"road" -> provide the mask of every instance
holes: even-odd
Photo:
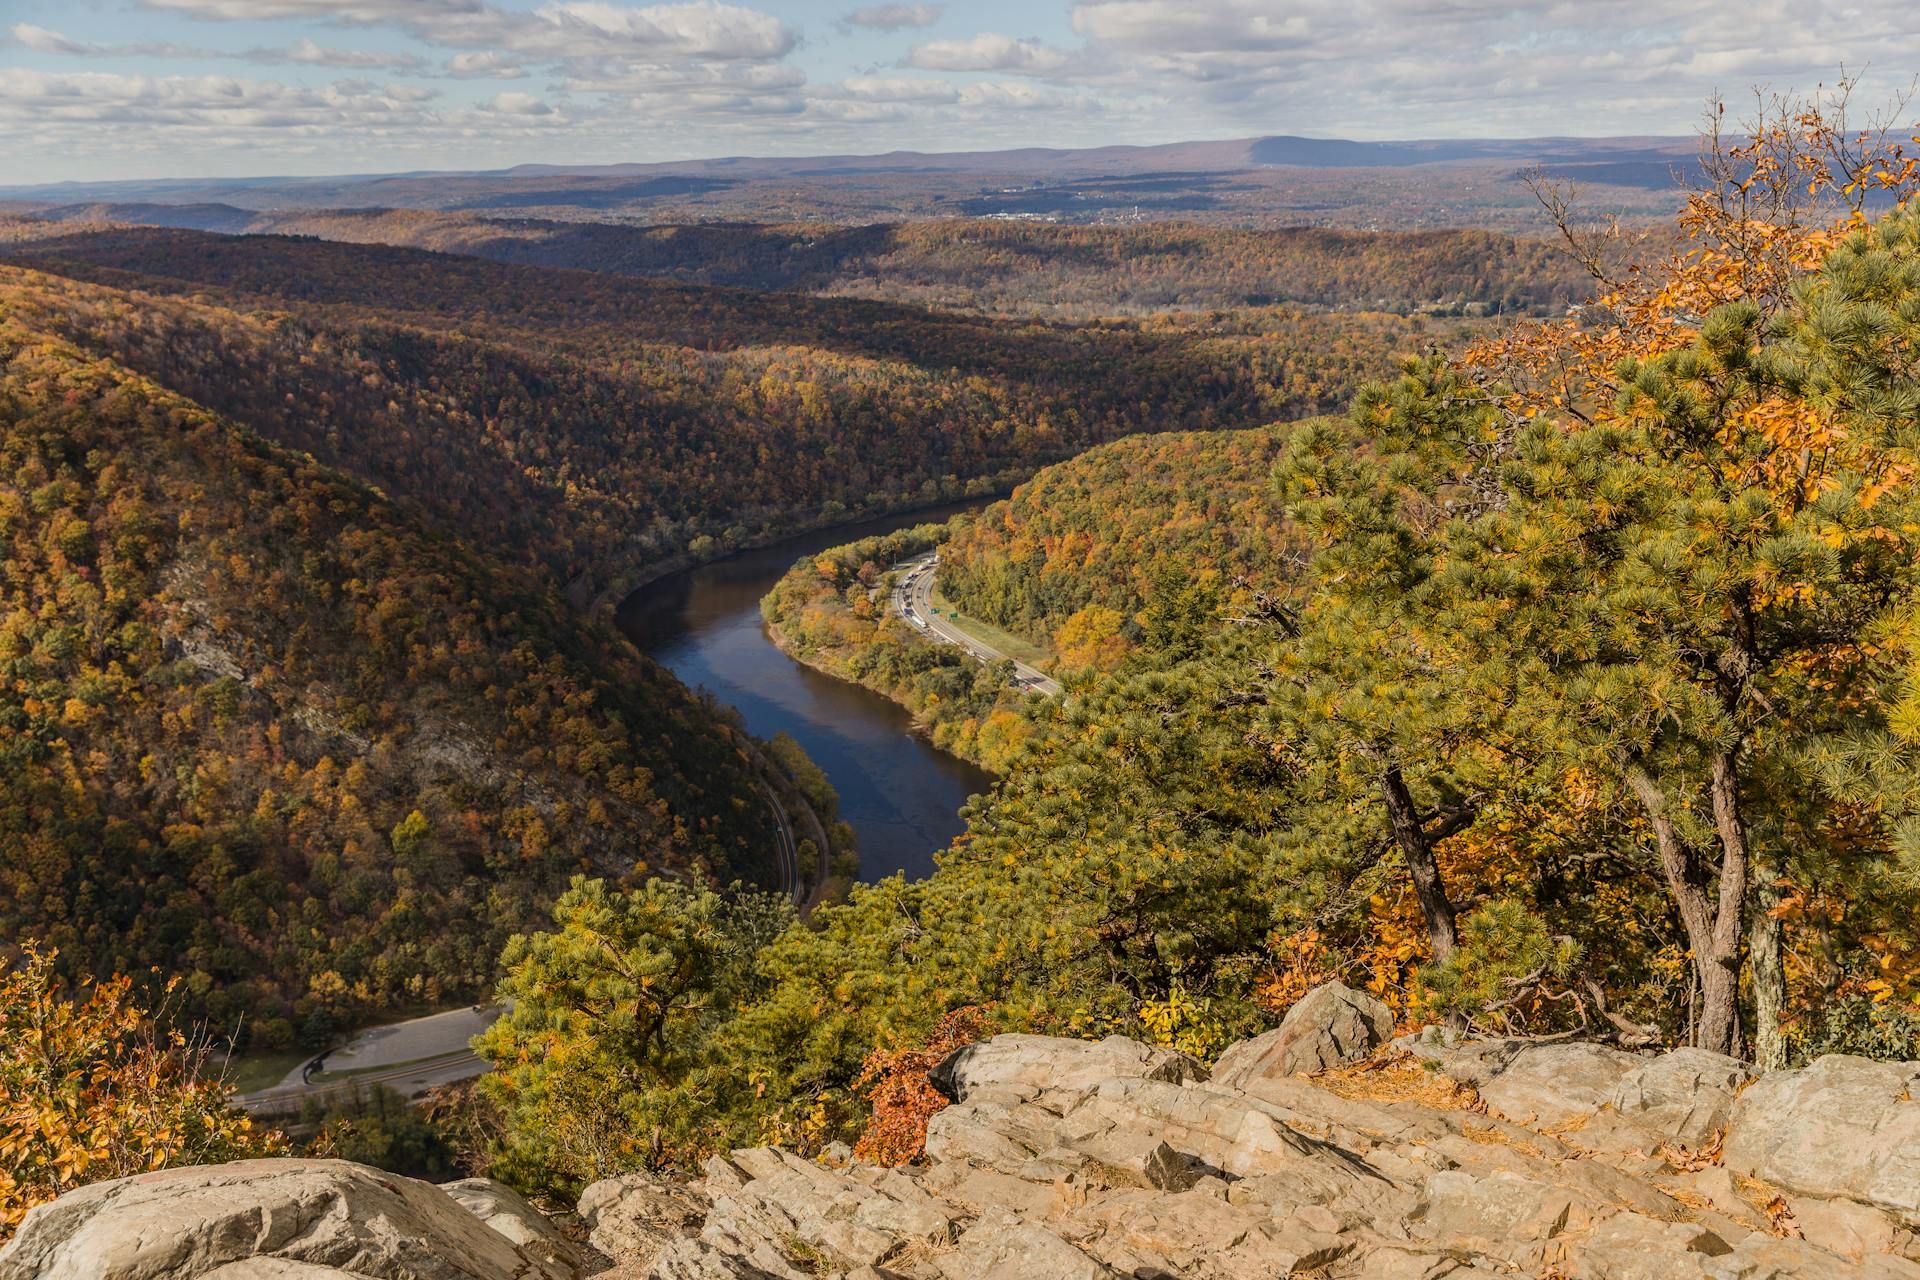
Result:
[[[1023,686],[1048,695],[1059,695],[1062,691],[1061,684],[1034,668],[986,644],[935,612],[931,603],[938,563],[937,553],[929,553],[895,567],[896,576],[891,599],[891,608],[906,621],[934,639],[960,648],[982,662],[1008,661],[1013,663],[1016,681]]]
[[[242,1108],[255,1115],[297,1112],[305,1102],[350,1094],[354,1089],[383,1085],[411,1099],[433,1088],[484,1074],[490,1068],[469,1047],[470,1040],[488,1027],[505,1010],[503,1005],[453,1010],[361,1031],[348,1043],[321,1055],[317,1072],[312,1061],[292,1070],[279,1084],[235,1099]]]

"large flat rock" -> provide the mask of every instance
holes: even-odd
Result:
[[[263,1159],[214,1166],[173,1168],[86,1186],[32,1210],[0,1256],[0,1280],[193,1280],[216,1273],[224,1280],[251,1276],[315,1280],[314,1267],[372,1280],[576,1280],[578,1269],[541,1246],[525,1251],[432,1185],[343,1161]]]

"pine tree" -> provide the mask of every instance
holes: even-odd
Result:
[[[1913,496],[1898,482],[1911,471],[1913,375],[1898,363],[1895,329],[1920,315],[1915,218],[1905,214],[1854,238],[1772,323],[1747,301],[1716,307],[1686,347],[1620,365],[1617,401],[1590,412],[1509,416],[1486,391],[1437,359],[1414,367],[1399,392],[1364,395],[1355,412],[1379,434],[1380,469],[1434,502],[1427,532],[1402,561],[1383,559],[1349,591],[1394,602],[1402,638],[1441,637],[1461,687],[1492,691],[1539,758],[1610,770],[1639,807],[1691,950],[1699,1003],[1695,1043],[1725,1053],[1740,1049],[1739,1006],[1749,892],[1757,862],[1783,867],[1795,850],[1753,847],[1756,833],[1784,831],[1775,800],[1752,784],[1816,738],[1873,723],[1885,671],[1868,660],[1871,629],[1915,587]],[[1398,565],[1410,558],[1427,566],[1421,588],[1408,592]]]

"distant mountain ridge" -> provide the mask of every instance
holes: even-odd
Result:
[[[1005,195],[1011,183],[1052,190],[1098,178],[1105,189],[1072,197],[1081,205],[1162,212],[1244,208],[1256,213],[1289,172],[1397,171],[1415,167],[1481,170],[1502,181],[1535,164],[1606,186],[1657,190],[1693,159],[1691,138],[1645,137],[1362,141],[1271,135],[1239,139],[1061,149],[1036,147],[1009,150],[716,158],[600,165],[525,164],[499,170],[346,175],[144,180],[0,186],[0,200],[46,205],[143,202],[169,205],[223,203],[254,210],[389,207],[444,210],[572,208],[688,218],[752,214],[761,221],[770,202],[785,218],[823,216],[839,222],[975,212],[979,196]],[[1084,207],[1013,203],[1005,213],[1084,222]],[[1197,180],[1203,193],[1170,200],[1166,180]],[[1221,178],[1238,178],[1247,196],[1223,202],[1216,190]],[[1140,188],[1136,180],[1152,176],[1162,180],[1155,188]]]

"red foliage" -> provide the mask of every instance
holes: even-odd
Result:
[[[982,1038],[987,1029],[988,1007],[968,1006],[949,1013],[935,1026],[922,1047],[874,1050],[867,1056],[856,1088],[866,1089],[872,1104],[872,1118],[855,1145],[855,1156],[870,1163],[892,1166],[909,1162],[923,1155],[929,1118],[948,1105],[948,1099],[929,1083],[928,1072],[951,1053]]]

